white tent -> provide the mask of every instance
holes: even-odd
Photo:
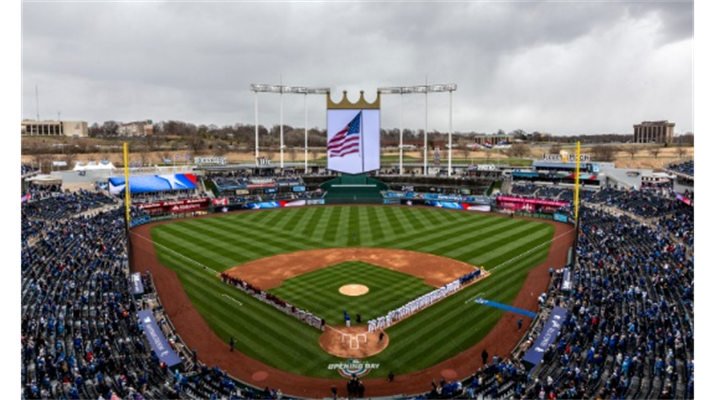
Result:
[[[74,171],[82,171],[105,170],[112,170],[116,169],[114,165],[110,162],[106,160],[102,160],[104,161],[99,163],[93,161],[87,162],[89,163],[77,162],[75,164]]]

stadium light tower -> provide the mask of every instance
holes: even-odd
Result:
[[[386,88],[378,88],[378,93],[383,94],[400,94],[400,101],[401,99],[400,110],[399,145],[399,174],[402,175],[404,171],[403,170],[403,109],[404,103],[402,94],[413,93],[413,87],[388,87]]]
[[[283,102],[282,97],[283,93],[287,93],[302,94],[306,96],[304,99],[305,117],[305,167],[307,173],[307,94],[325,94],[329,92],[329,88],[311,88],[299,86],[272,85],[270,84],[250,84],[251,90],[255,92],[255,145],[256,163],[258,160],[258,92],[277,93],[281,94],[280,111],[280,168],[284,169],[284,150],[283,119]]]
[[[448,174],[451,175],[452,129],[452,92],[457,90],[457,85],[453,83],[448,84],[420,85],[414,86],[378,88],[378,92],[382,94],[398,94],[425,93],[425,119],[424,142],[423,156],[424,160],[424,174],[427,175],[427,124],[428,108],[427,97],[428,93],[443,92],[450,92],[449,122],[448,167]],[[403,144],[402,140],[403,136],[402,121],[402,95],[401,97],[400,126],[400,151],[399,155],[400,163],[400,174],[403,174]]]

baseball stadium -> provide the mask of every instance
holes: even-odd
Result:
[[[220,156],[186,158],[180,165],[129,168],[129,146],[125,145],[119,169],[107,162],[79,165],[68,173],[44,175],[34,166],[22,165],[22,398],[188,399],[289,398],[479,399],[534,398],[694,398],[694,162],[672,163],[665,168],[667,178],[644,171],[635,174],[591,159],[580,147],[517,167],[492,161],[476,165],[452,158],[452,142],[442,146],[449,160],[445,166],[437,149],[429,162],[426,145],[421,163],[403,157],[403,143],[396,159],[381,155],[379,98],[370,104],[362,95],[357,103],[327,99],[325,162],[303,163],[278,163],[260,154],[256,127],[255,163],[233,163]],[[69,190],[69,182],[77,179],[95,184],[93,189]]]

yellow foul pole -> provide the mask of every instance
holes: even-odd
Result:
[[[575,210],[575,218],[578,222],[579,212],[579,203],[580,181],[580,140],[576,144],[576,159],[575,182],[575,200],[574,204]]]
[[[123,146],[124,167],[125,185],[125,214],[127,226],[127,230],[131,219],[130,214],[131,199],[129,180],[129,174],[128,151],[128,144],[126,141]]]

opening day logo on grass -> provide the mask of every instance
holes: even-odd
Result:
[[[379,368],[380,364],[378,363],[365,363],[358,359],[350,359],[345,362],[341,363],[332,363],[328,365],[328,370],[338,370],[339,374],[346,378],[357,377],[361,377],[366,375],[373,369]]]

